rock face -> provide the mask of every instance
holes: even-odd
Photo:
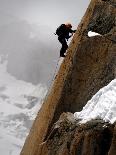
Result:
[[[108,123],[106,123],[101,120],[94,120],[82,125],[78,125],[78,122],[75,121],[73,117],[74,117],[73,114],[69,113],[68,114],[64,113],[63,113],[60,118],[58,122],[56,122],[51,132],[46,141],[42,144],[41,145],[40,154],[43,155],[115,155],[116,153],[116,148],[115,150],[116,144],[113,144],[116,142],[116,138],[114,141],[114,137],[116,136],[114,131],[115,129],[115,125],[112,125]]]
[[[90,98],[101,88],[107,84],[116,77],[116,19],[116,0],[92,0],[82,20],[77,29],[77,31],[74,36],[67,52],[68,53],[62,64],[58,73],[55,79],[54,83],[50,92],[44,102],[42,107],[37,116],[32,127],[29,135],[27,138],[21,153],[21,155],[41,155],[41,144],[47,139],[53,125],[59,118],[63,112],[70,112],[74,113],[76,111],[80,111]],[[100,36],[88,37],[88,31],[93,31],[102,35]],[[115,138],[112,144],[111,151],[114,150]],[[102,137],[102,131],[98,130],[99,133],[98,136]],[[59,155],[63,154],[63,155],[67,154],[67,151],[63,153],[60,151]],[[48,154],[47,148],[45,153],[43,154]],[[88,145],[85,141],[84,146]],[[85,138],[88,139],[87,133]],[[113,135],[113,129],[111,133]],[[52,155],[51,151],[49,154]],[[81,142],[78,143],[81,145]],[[90,132],[91,138],[92,136]],[[95,136],[97,137],[95,132]],[[100,151],[98,148],[98,152]],[[83,153],[89,155],[89,154]]]

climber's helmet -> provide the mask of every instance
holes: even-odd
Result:
[[[71,29],[72,27],[71,23],[66,23],[66,25],[65,23],[66,27]]]

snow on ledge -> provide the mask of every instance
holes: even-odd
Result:
[[[89,37],[98,36],[102,36],[100,34],[95,32],[89,31],[88,34]]]
[[[112,125],[116,120],[116,79],[115,79],[112,81],[106,86],[99,90],[85,106],[84,106],[82,111],[80,112],[75,112],[74,115],[75,119],[80,119],[80,123],[86,123],[86,122],[91,120],[94,119],[101,119],[105,121],[106,122],[110,122]]]

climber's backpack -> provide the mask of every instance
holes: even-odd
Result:
[[[56,34],[59,36],[63,33],[65,25],[66,24],[61,24],[56,30]]]

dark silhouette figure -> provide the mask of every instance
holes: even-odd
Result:
[[[75,34],[76,30],[72,30],[72,25],[69,23],[65,24],[63,24],[58,27],[56,31],[57,36],[58,34],[58,39],[59,41],[62,45],[60,52],[60,57],[65,57],[65,54],[64,54],[66,51],[68,47],[67,43],[68,39],[73,35],[74,32]]]

